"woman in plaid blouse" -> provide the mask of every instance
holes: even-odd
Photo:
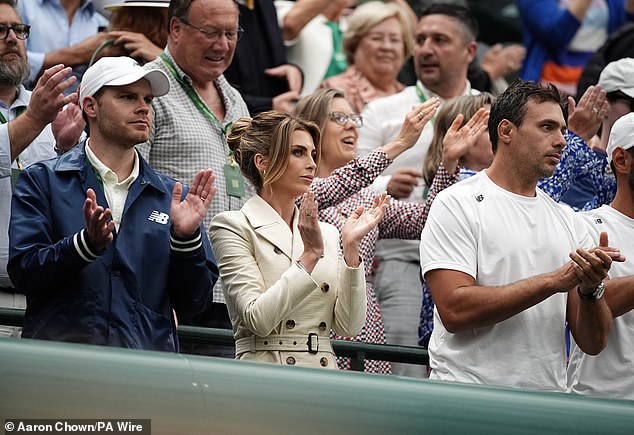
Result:
[[[435,114],[439,104],[437,100],[431,100],[412,109],[406,117],[399,137],[392,142],[359,159],[355,159],[358,130],[362,125],[361,117],[355,114],[351,106],[340,91],[329,89],[321,89],[299,101],[294,113],[301,118],[315,122],[320,127],[322,134],[322,154],[316,177],[311,186],[319,203],[319,220],[333,224],[340,230],[345,219],[359,206],[371,207],[376,193],[365,186],[342,202],[334,203],[333,198],[342,196],[331,187],[346,179],[350,185],[364,183],[364,177],[359,177],[359,165],[365,165],[372,174],[372,179],[378,175],[402,152],[414,145],[426,123],[430,121]],[[362,241],[360,251],[366,265],[373,264],[375,245],[380,238],[419,239],[430,207],[437,193],[458,180],[457,163],[464,147],[460,143],[447,148],[446,156],[431,187],[428,199],[424,204],[391,200],[379,226],[366,235]],[[362,331],[354,340],[372,343],[385,343],[384,329],[371,278],[372,271],[369,266],[366,271],[367,312],[365,326]],[[392,371],[389,362],[365,360],[365,372],[388,374]],[[340,368],[349,369],[349,358],[339,358]]]

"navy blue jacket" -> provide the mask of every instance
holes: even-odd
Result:
[[[212,288],[218,277],[218,269],[204,228],[190,240],[176,240],[171,234],[169,219],[171,195],[175,180],[155,172],[139,155],[139,176],[130,187],[119,228],[112,243],[99,255],[92,257],[83,236],[85,224],[82,209],[88,187],[95,191],[98,205],[108,207],[102,187],[86,158],[84,144],[80,144],[59,158],[37,163],[24,170],[15,186],[9,232],[10,240],[8,272],[17,289],[27,295],[27,306],[22,337],[156,350],[178,351],[178,344],[172,309],[180,316],[190,316],[203,310],[212,300]]]

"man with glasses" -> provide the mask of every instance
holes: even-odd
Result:
[[[64,98],[62,92],[75,82],[75,77],[67,78],[71,70],[59,64],[44,72],[33,92],[27,91],[22,84],[28,78],[29,72],[25,44],[25,40],[29,37],[30,27],[22,22],[12,0],[0,0],[0,307],[25,308],[25,297],[17,292],[8,276],[6,268],[8,257],[8,230],[10,215],[12,188],[22,169],[38,161],[56,156],[54,149],[55,140],[49,124],[54,120],[64,105],[76,100],[76,93]],[[20,328],[0,326],[0,335],[9,336],[19,336]],[[65,149],[76,143],[71,139],[71,143],[57,143],[58,148]]]
[[[211,168],[217,176],[217,193],[213,198],[204,222],[207,229],[215,213],[240,209],[244,203],[254,192],[252,186],[244,180],[226,142],[226,136],[233,122],[240,118],[249,116],[246,104],[237,90],[230,86],[223,74],[232,61],[241,32],[238,15],[238,5],[232,0],[172,0],[168,10],[169,35],[166,49],[159,58],[145,65],[146,68],[163,70],[169,78],[171,87],[170,93],[154,100],[152,104],[156,118],[149,139],[138,148],[154,169],[189,184],[200,169]],[[183,323],[231,329],[230,322],[221,285],[219,280],[215,287],[211,308],[196,319],[178,319]],[[233,357],[233,348],[211,348],[205,347],[203,353]]]

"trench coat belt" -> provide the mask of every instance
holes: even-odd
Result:
[[[235,346],[237,355],[245,352],[266,351],[289,351],[314,353],[321,352],[327,352],[334,353],[328,336],[321,336],[315,333],[302,335],[294,334],[269,335],[265,337],[259,337],[254,335],[236,340]]]

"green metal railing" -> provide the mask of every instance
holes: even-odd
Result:
[[[332,345],[337,356],[351,357],[351,367],[355,370],[363,371],[363,361],[366,359],[425,365],[428,365],[428,354],[426,349],[418,347],[372,344],[342,340],[332,340]],[[233,346],[234,342],[232,331],[221,329],[199,327],[180,325],[178,329],[180,343],[187,343],[221,345]],[[9,308],[0,308],[0,324],[21,327],[25,310]]]
[[[420,434],[590,434],[630,435],[634,426],[634,402],[583,397],[565,394],[506,389],[390,376],[370,376],[360,373],[245,362],[228,359],[24,339],[0,338],[0,420],[37,419],[151,419],[151,434],[231,434],[282,435],[343,434],[347,435]]]

